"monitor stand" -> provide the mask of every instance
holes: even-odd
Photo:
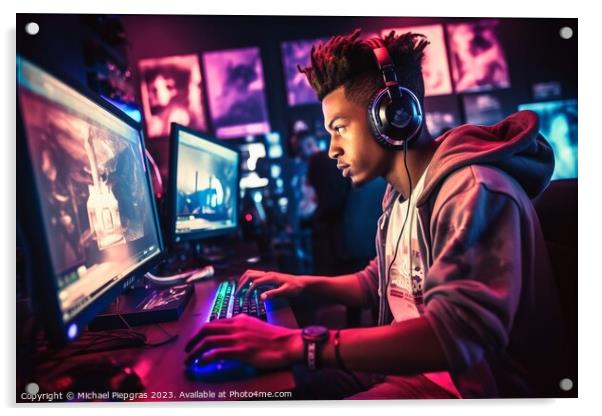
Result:
[[[123,293],[103,312],[95,317],[88,325],[90,331],[123,329],[136,326],[177,320],[183,312],[186,305],[195,292],[192,284],[177,284],[172,286],[153,287],[147,286],[134,288]]]
[[[173,321],[178,319],[194,292],[192,282],[213,276],[214,270],[211,264],[221,265],[228,260],[227,245],[223,240],[215,239],[209,240],[186,242],[171,246],[167,250],[165,260],[151,272],[146,274],[146,279],[141,280],[140,285],[121,294],[109,307],[106,311],[98,315],[88,326],[91,331],[124,328],[155,323]]]

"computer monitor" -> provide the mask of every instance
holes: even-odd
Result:
[[[85,326],[140,275],[162,258],[163,243],[147,165],[144,155],[144,143],[140,125],[105,101],[65,82],[19,55],[17,59],[17,157],[17,218],[20,229],[24,230],[35,305],[40,305],[39,316],[47,324],[48,340],[61,344],[75,338]]]
[[[559,179],[578,178],[578,105],[576,99],[563,100],[523,104],[518,106],[518,110],[530,110],[535,112],[539,115],[540,125],[540,132],[548,141],[553,148],[555,159],[555,167],[552,180]]]
[[[237,151],[221,144],[215,139],[207,134],[172,123],[171,128],[169,181],[168,198],[170,208],[169,233],[173,243],[189,240],[197,240],[235,232],[239,224],[239,171],[240,157]]]

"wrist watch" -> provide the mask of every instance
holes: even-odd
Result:
[[[328,338],[329,334],[329,330],[325,327],[321,326],[308,326],[303,329],[302,336],[304,342],[305,360],[309,369],[313,371],[320,367],[320,350],[321,348]]]

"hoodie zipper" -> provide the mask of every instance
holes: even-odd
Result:
[[[425,237],[426,235],[424,230],[422,221],[421,219],[422,217],[419,210],[419,212],[417,218],[418,225],[421,233],[422,240],[423,242],[425,241]],[[426,259],[426,264],[430,269],[431,261],[430,248],[430,244],[426,245],[425,243],[424,245],[426,249],[425,251]],[[426,269],[425,271],[425,279],[426,277]]]

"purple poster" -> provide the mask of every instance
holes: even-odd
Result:
[[[319,42],[325,42],[324,38],[314,40],[304,40],[285,42],[281,43],[281,47],[286,78],[288,104],[291,106],[318,103],[319,101],[315,92],[310,86],[305,74],[299,72],[296,66],[306,67],[310,65],[310,54],[312,46]]]
[[[382,35],[383,37],[389,34],[393,29],[398,34],[410,32],[424,35],[430,43],[425,49],[425,54],[422,63],[422,70],[425,86],[425,96],[447,95],[452,93],[452,86],[449,71],[448,62],[443,29],[442,25],[429,25],[425,26],[417,26],[383,30]]]
[[[141,95],[148,137],[169,137],[171,122],[176,122],[180,124],[202,130],[207,129],[203,108],[201,94],[201,73],[197,54],[140,60],[138,64],[141,82]]]
[[[203,57],[207,80],[207,88],[210,108],[216,136],[220,138],[230,138],[251,135],[263,134],[270,131],[264,90],[265,88],[262,65],[259,48],[247,48],[205,53]]]
[[[452,24],[448,25],[447,28],[451,57],[452,71],[456,92],[475,92],[510,87],[510,82],[508,68],[504,52],[497,33],[498,20],[482,20],[474,23]]]

